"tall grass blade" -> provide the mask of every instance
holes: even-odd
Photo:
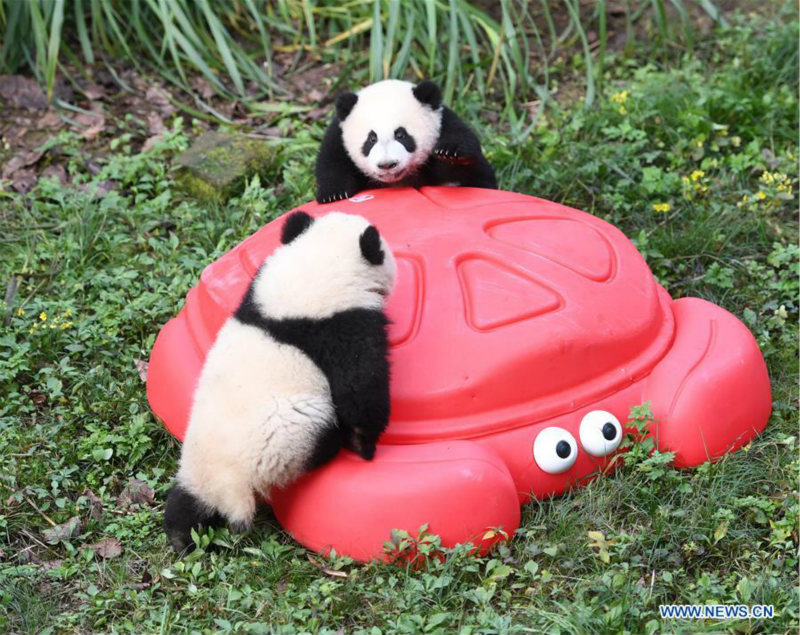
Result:
[[[444,98],[445,102],[451,102],[453,97],[457,73],[459,57],[458,25],[456,0],[450,0],[449,5],[450,9],[449,16],[449,45],[447,69],[444,88]]]
[[[201,8],[204,14],[226,69],[236,89],[241,97],[246,93],[239,69],[235,61],[227,42],[231,35],[224,30],[221,24],[209,5],[207,0],[198,0]]]
[[[380,0],[373,0],[373,21],[370,40],[370,81],[374,82],[382,79],[383,41],[383,33]]]
[[[389,13],[384,46],[382,65],[382,77],[385,78],[389,77],[390,65],[394,47],[394,41],[399,15],[399,0],[389,0]]]
[[[595,94],[595,76],[593,62],[586,34],[580,19],[578,0],[564,0],[572,22],[580,38],[584,52],[585,63],[586,67],[586,83],[585,106],[588,108],[593,105]]]
[[[61,42],[61,35],[64,18],[64,0],[55,0],[52,11],[50,26],[50,31],[46,57],[46,75],[47,94],[48,102],[52,100],[53,90],[58,59],[59,50]]]

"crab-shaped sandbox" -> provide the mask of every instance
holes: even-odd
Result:
[[[393,528],[414,531],[425,523],[447,546],[469,541],[486,546],[496,527],[511,535],[519,524],[521,503],[557,494],[602,472],[619,443],[630,407],[649,401],[657,422],[651,431],[660,450],[674,452],[677,466],[692,466],[740,448],[765,428],[771,409],[770,385],[764,360],[751,333],[734,315],[700,298],[670,299],[632,243],[616,228],[599,218],[552,202],[506,191],[444,188],[373,190],[333,205],[306,204],[301,208],[314,216],[336,210],[360,214],[376,225],[395,253],[398,264],[397,284],[389,300],[392,415],[371,463],[343,450],[334,461],[270,497],[277,519],[299,542],[316,551],[331,549],[363,561],[380,556]],[[151,355],[147,386],[151,408],[175,436],[182,440],[204,358],[222,324],[234,311],[262,260],[279,244],[280,218],[266,226],[205,269],[178,316],[163,326]]]

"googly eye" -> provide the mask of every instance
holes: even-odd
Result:
[[[540,469],[551,474],[560,474],[570,469],[575,463],[577,456],[577,443],[574,437],[564,429],[556,427],[547,427],[540,432],[534,440],[533,451],[534,459]]]
[[[619,421],[613,414],[602,410],[595,410],[586,414],[581,421],[579,432],[581,444],[585,451],[589,454],[596,457],[602,457],[606,456],[618,448],[622,439],[623,431]]]

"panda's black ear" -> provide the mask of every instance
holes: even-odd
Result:
[[[437,84],[429,80],[426,80],[421,82],[413,88],[413,93],[417,100],[424,104],[429,105],[433,110],[437,110],[441,106],[442,100],[441,90]]]
[[[293,213],[286,217],[282,230],[281,237],[281,243],[285,245],[292,241],[300,235],[312,224],[314,219],[307,213],[300,210]]]
[[[372,224],[365,229],[360,238],[360,246],[362,254],[367,261],[374,265],[379,265],[383,264],[385,256],[384,252],[381,246],[380,236],[378,231]]]
[[[338,95],[335,101],[336,114],[340,121],[344,121],[350,113],[357,102],[358,98],[356,94],[352,92],[345,92]]]

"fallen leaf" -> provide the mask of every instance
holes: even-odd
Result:
[[[91,100],[97,100],[104,99],[107,95],[106,91],[104,87],[98,84],[89,84],[80,89],[86,97]]]
[[[66,171],[62,164],[53,164],[44,169],[41,174],[41,177],[53,177],[57,178],[61,185],[66,185],[68,181]]]
[[[147,115],[147,122],[148,130],[152,136],[154,135],[162,133],[167,129],[162,119],[156,112],[152,112]]]
[[[119,556],[122,552],[122,548],[118,540],[112,536],[95,543],[88,545],[98,556],[104,559],[111,559]]]
[[[190,83],[191,87],[205,99],[209,99],[215,95],[215,91],[211,86],[208,81],[198,75],[197,77],[193,78]]]
[[[45,394],[35,389],[30,391],[30,398],[33,403],[37,406],[41,406],[47,403],[47,398]]]
[[[92,519],[98,521],[102,519],[104,509],[102,501],[90,488],[85,488],[82,495],[86,497],[90,504],[90,510],[89,514]]]
[[[319,569],[328,576],[340,578],[348,578],[349,574],[346,572],[338,570],[334,570],[327,567],[324,562],[316,558],[311,554],[307,554],[308,561]]]
[[[152,504],[154,500],[154,491],[145,481],[134,478],[128,481],[117,500],[124,506],[128,506],[145,503]]]
[[[47,104],[46,96],[36,81],[32,78],[16,75],[2,75],[0,78],[0,98],[13,107],[24,108],[28,110],[39,110],[45,108]]]
[[[16,172],[13,177],[12,182],[12,186],[19,194],[25,194],[31,191],[38,180],[34,171],[29,169],[25,169]]]
[[[2,173],[3,178],[10,178],[13,174],[21,169],[34,165],[39,161],[44,154],[44,152],[39,150],[27,150],[19,153],[12,157],[4,167]]]
[[[56,544],[63,541],[68,541],[80,534],[82,527],[80,517],[74,516],[65,522],[42,531],[42,535],[47,543]]]
[[[145,152],[149,150],[159,141],[163,139],[163,133],[158,133],[147,138],[144,143],[141,150]]]
[[[137,583],[132,586],[138,590],[143,590],[151,587],[154,581],[153,576],[148,572],[150,571],[145,570],[142,575],[141,582]],[[157,575],[156,580],[157,582],[158,577]]]
[[[83,138],[88,141],[92,141],[96,139],[99,134],[105,130],[105,119],[101,117],[101,119],[81,132]]]
[[[148,373],[149,363],[146,361],[139,359],[134,359],[134,364],[140,378],[142,382],[146,382]]]
[[[147,90],[145,96],[150,105],[154,106],[158,109],[162,116],[168,116],[174,113],[175,109],[170,100],[170,94],[164,89],[158,86],[150,86]]]

